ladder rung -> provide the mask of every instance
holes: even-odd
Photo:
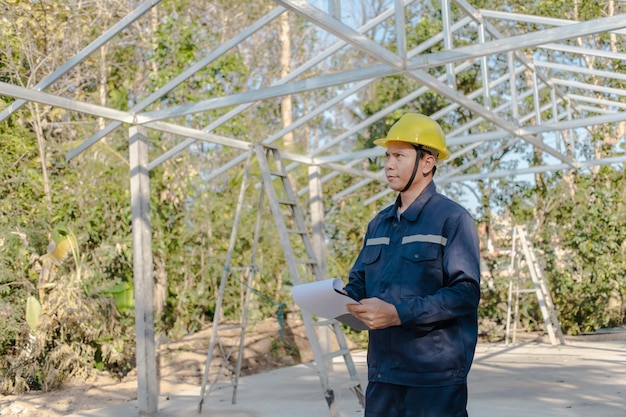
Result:
[[[350,354],[350,350],[346,348],[345,349],[341,349],[339,350],[326,353],[325,353],[322,355],[326,358],[332,358],[342,356],[349,354]]]
[[[334,324],[336,321],[333,319],[326,319],[322,320],[319,320],[315,322],[314,321],[314,325],[319,326],[325,326]]]
[[[287,174],[280,171],[270,171],[270,174],[273,176],[284,178],[288,177],[287,176]]]
[[[299,229],[287,229],[287,232],[292,234],[296,234],[303,235],[307,234],[309,232]]]
[[[279,200],[279,204],[292,206],[296,206],[297,204],[298,203],[293,201],[287,200]]]
[[[317,261],[314,259],[296,259],[296,262],[303,265],[313,265],[317,264]]]

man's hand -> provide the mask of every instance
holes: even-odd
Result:
[[[346,306],[348,311],[353,315],[362,321],[371,329],[382,329],[393,326],[402,325],[395,306],[378,298],[368,298],[360,300],[360,304],[347,304]]]

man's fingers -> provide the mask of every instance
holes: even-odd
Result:
[[[347,304],[346,307],[349,312],[353,314],[362,311],[363,306],[360,304]]]

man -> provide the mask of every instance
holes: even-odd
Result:
[[[347,305],[348,311],[369,326],[368,371],[365,417],[467,417],[467,376],[472,362],[477,341],[477,311],[480,294],[479,244],[475,223],[470,214],[458,204],[437,192],[433,180],[437,162],[449,156],[442,129],[434,120],[421,114],[407,113],[391,127],[386,138],[375,140],[374,144],[387,148],[385,168],[386,177],[390,187],[399,193],[395,203],[381,211],[369,224],[361,251],[349,275],[349,281],[343,290],[361,304]]]

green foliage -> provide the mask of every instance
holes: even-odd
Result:
[[[32,273],[20,279],[3,277],[4,284],[0,288],[10,286],[18,290],[8,293],[0,290],[0,302],[9,308],[3,310],[3,315],[12,312],[6,321],[2,321],[3,330],[0,342],[0,392],[7,394],[39,389],[46,390],[54,389],[68,379],[85,378],[91,374],[97,352],[104,367],[113,372],[128,371],[134,354],[132,338],[126,336],[133,328],[117,318],[117,311],[109,298],[97,292],[89,292],[85,283],[90,277],[83,275],[82,261],[77,249],[67,250],[65,243],[71,241],[72,233],[60,240],[57,246],[41,257],[32,251],[27,234],[20,234],[19,239],[6,241],[0,248],[3,260],[7,258],[4,249],[11,248],[11,256],[19,254],[34,263],[27,265],[30,272],[40,271],[38,279]],[[63,262],[65,258],[74,260],[73,266]],[[37,281],[37,292],[32,281]]]
[[[551,191],[564,197],[561,204],[546,214],[546,227],[541,232],[546,259],[546,265],[564,327],[574,334],[596,330],[600,328],[624,325],[626,314],[626,233],[623,226],[626,222],[625,200],[626,178],[624,171],[606,166],[593,175],[578,174],[574,176],[575,191],[567,190],[562,182]]]
[[[88,116],[40,106],[40,113],[24,108],[0,125],[0,392],[5,393],[52,389],[71,377],[87,377],[94,368],[122,376],[133,367],[134,347],[133,265],[127,125],[110,134],[68,163],[64,154],[101,128],[100,122]],[[482,202],[494,204],[520,224],[540,219],[543,226],[534,237],[542,249],[564,328],[573,333],[624,323],[624,258],[623,171],[605,168],[591,176],[578,175],[571,191],[562,177],[547,177],[541,187],[504,180],[496,183],[481,182]],[[151,171],[150,179],[157,331],[175,338],[198,330],[215,319],[216,296],[228,247],[242,175],[240,166],[207,182],[217,168],[239,156],[240,151],[200,141]],[[193,1],[172,0],[158,4],[153,18],[128,27],[99,53],[92,55],[50,88],[64,88],[63,95],[126,110],[158,90],[275,5],[271,2]],[[0,5],[0,80],[22,85],[38,81],[102,33],[126,12],[124,2],[37,2],[11,0]],[[152,105],[152,109],[204,100],[275,83],[279,79],[276,55],[280,48],[274,27],[211,63]],[[363,206],[364,197],[381,190],[375,182],[348,199],[333,201],[332,196],[360,180],[344,174],[324,184],[329,276],[345,278],[360,249],[367,223],[384,202]],[[275,317],[280,321],[291,305],[291,282],[268,206],[264,206],[256,260],[251,313],[255,319]],[[269,137],[281,127],[279,106],[270,99],[253,106],[228,124],[214,129],[215,133],[253,142]],[[368,118],[422,86],[406,75],[382,78],[360,94],[358,110],[350,109],[358,119]],[[407,43],[414,48],[441,30],[440,2],[432,0],[407,7]],[[369,148],[406,110],[432,114],[447,106],[446,100],[430,91],[383,118],[359,136],[357,148]],[[258,190],[249,185],[232,265],[251,265],[254,233],[258,211]],[[495,285],[484,289],[480,313],[501,325],[505,320],[506,278],[496,273],[506,269],[506,259],[499,257],[488,261]],[[325,140],[343,129],[342,120],[320,117],[296,134],[299,149],[308,149],[310,140]],[[294,19],[293,62],[306,62],[321,41],[301,19]],[[233,284],[226,289],[222,314],[227,321],[239,319],[245,275],[232,269]],[[328,93],[313,92],[293,96],[294,116],[300,117],[329,98]],[[150,132],[150,160],[179,144],[182,138]],[[75,231],[76,251],[49,263],[52,243],[58,246],[70,235],[54,236],[58,230]],[[458,88],[466,94],[477,89],[477,65],[457,75]],[[189,126],[204,128],[227,111],[223,109],[185,118]],[[537,5],[543,14],[570,13],[567,1],[547,1]],[[535,304],[523,304],[524,326],[542,326]],[[577,9],[581,19],[598,17],[602,7],[585,1]],[[37,327],[29,317],[27,300],[36,300],[42,308]],[[470,117],[461,109],[443,122],[447,130]],[[302,169],[290,173],[298,189],[307,185],[307,171]],[[596,131],[597,146],[587,148],[590,155],[602,148],[606,131]],[[346,330],[354,341],[365,344],[367,334]],[[513,11],[526,12],[527,4],[517,1],[507,5]],[[502,167],[512,167],[515,162],[501,162],[508,148],[493,158]],[[476,42],[475,32],[464,28],[466,45]],[[338,62],[354,64],[355,56],[338,56]],[[610,71],[623,72],[624,62],[616,61]],[[320,66],[304,76],[319,75],[328,69]],[[0,98],[0,110],[14,100],[4,96]],[[381,168],[380,161],[369,161],[365,168]],[[428,69],[433,77],[443,74],[443,68]],[[439,42],[423,53],[442,50]],[[597,47],[606,47],[606,39],[598,37]],[[393,50],[395,38],[384,40]],[[484,166],[474,166],[471,172],[482,172]],[[37,122],[43,129],[37,141]]]
[[[130,282],[121,282],[102,292],[104,294],[111,294],[114,300],[116,308],[122,313],[129,312],[133,311],[135,306],[134,293],[134,285]]]
[[[2,144],[0,152],[0,226],[7,226],[11,220],[15,224],[27,224],[37,220],[42,208],[41,200],[43,197],[41,176],[38,175],[39,163],[35,135],[27,129],[10,122],[0,123],[0,140]]]
[[[29,296],[27,300],[26,315],[26,321],[31,331],[33,332],[37,330],[41,318],[42,310],[41,304],[39,302],[35,297]]]
[[[0,227],[0,358],[5,356],[9,352],[16,348],[17,342],[26,330],[25,322],[26,312],[26,300],[35,288],[32,281],[29,277],[29,266],[30,248],[23,233],[16,231],[10,231],[6,228]],[[32,274],[31,276],[34,280],[36,276]]]
[[[543,177],[543,189],[525,189],[513,194],[509,208],[514,224],[526,224],[532,232],[531,237],[550,287],[553,300],[564,332],[575,334],[595,331],[602,328],[620,326],[626,322],[626,234],[623,227],[626,221],[625,200],[626,178],[623,167],[604,166],[593,172],[575,172]],[[497,287],[500,291],[483,290],[483,303],[480,316],[492,317],[495,322],[503,323],[502,309],[494,311],[493,304],[502,303],[507,287],[505,280]],[[543,319],[533,296],[522,300],[520,316],[527,321],[522,324],[528,329],[543,329]],[[491,269],[502,275],[509,263],[504,258],[498,268]],[[536,205],[539,198],[551,209]],[[500,247],[510,247],[510,243],[500,241]]]

